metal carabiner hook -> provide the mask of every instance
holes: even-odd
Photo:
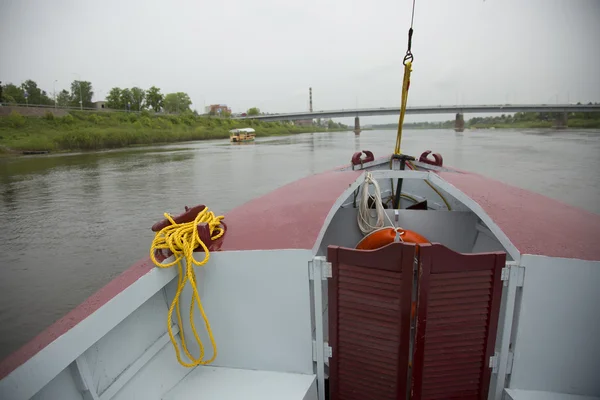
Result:
[[[412,38],[413,34],[412,21],[411,23],[411,28],[409,29],[408,36],[408,45],[406,54],[403,61],[403,65],[407,66],[406,65],[407,62],[412,62],[414,58],[412,52],[411,53],[412,43]]]

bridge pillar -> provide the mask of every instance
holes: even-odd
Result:
[[[355,119],[354,133],[357,135],[359,135],[361,131],[360,125],[360,121],[358,116],[356,116]]]
[[[568,125],[567,123],[568,121],[568,116],[567,112],[561,112],[556,114],[555,126],[555,129],[566,129]]]
[[[463,132],[464,130],[464,117],[462,113],[458,113],[456,114],[455,125],[455,129],[454,127],[455,132]]]

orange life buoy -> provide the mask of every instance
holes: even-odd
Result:
[[[430,243],[426,238],[416,232],[399,228],[386,227],[379,229],[372,232],[366,236],[357,244],[356,249],[365,250],[372,250],[377,249],[394,242],[396,237],[396,232],[399,232],[401,241],[407,243],[414,243],[418,244],[423,243]]]

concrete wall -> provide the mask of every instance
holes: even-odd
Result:
[[[105,101],[97,101],[92,103],[92,107],[97,110],[103,110],[101,111],[108,109],[108,108]]]
[[[31,117],[42,117],[47,113],[45,112],[50,112],[59,118],[68,114],[68,110],[64,109],[56,109],[49,107],[33,107],[11,106],[0,106],[0,116],[8,116],[12,111],[16,111],[21,115]]]

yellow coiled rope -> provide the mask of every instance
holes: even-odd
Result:
[[[151,246],[150,257],[154,264],[160,268],[169,268],[177,264],[178,270],[178,284],[177,291],[168,312],[167,323],[168,332],[175,351],[178,362],[185,367],[193,367],[208,364],[214,361],[217,355],[217,348],[208,319],[203,308],[198,291],[194,266],[203,266],[208,262],[210,255],[208,248],[200,238],[196,226],[201,223],[208,223],[212,240],[216,240],[224,235],[224,231],[220,223],[224,216],[216,216],[205,207],[196,217],[194,221],[180,224],[175,223],[168,213],[163,214],[172,224],[157,232]],[[184,333],[179,302],[181,294],[187,282],[191,285],[193,293],[190,303],[189,315],[192,332],[200,350],[199,358],[193,357],[188,350]],[[214,352],[210,359],[204,361],[204,346],[196,330],[193,317],[194,304],[196,304],[202,316]],[[183,351],[191,362],[187,362],[182,359],[179,347],[172,331],[172,313],[176,310],[179,329]],[[155,259],[155,250],[167,249],[173,253],[175,260],[164,264]],[[200,245],[204,251],[204,260],[196,261],[193,256],[193,250]],[[186,260],[186,269],[184,273],[181,261]]]

